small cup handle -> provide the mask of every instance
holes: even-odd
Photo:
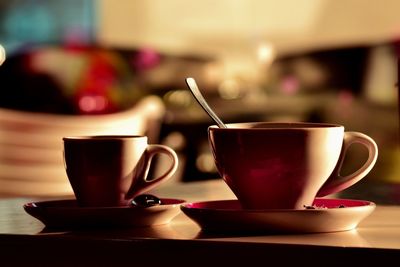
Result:
[[[339,159],[338,163],[331,175],[322,187],[317,194],[317,197],[321,197],[341,191],[353,185],[359,181],[367,175],[371,170],[375,164],[377,159],[378,153],[378,149],[377,145],[373,139],[366,135],[358,132],[345,132],[344,134],[343,147]],[[346,176],[341,176],[340,173],[348,148],[355,143],[359,143],[365,146],[368,150],[368,158],[364,164],[357,170],[353,173]]]
[[[171,178],[176,171],[178,167],[178,158],[176,152],[172,149],[167,146],[163,145],[153,144],[149,144],[146,149],[144,163],[145,165],[142,174],[136,179],[140,179],[134,184],[134,190],[132,190],[127,194],[127,198],[131,198],[155,187],[160,183],[165,181]],[[153,157],[157,154],[164,154],[168,156],[171,160],[171,164],[169,168],[160,176],[150,180],[147,180],[147,178],[150,168]]]

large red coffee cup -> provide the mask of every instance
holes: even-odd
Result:
[[[237,197],[244,209],[301,209],[312,204],[316,196],[320,197],[341,191],[358,182],[368,174],[375,164],[378,154],[378,148],[373,139],[364,134],[356,132],[345,132],[344,127],[340,125],[320,123],[249,123],[227,124],[228,128],[209,127],[208,131],[210,144],[218,171],[226,183]],[[353,143],[359,143],[368,149],[368,158],[364,164],[353,173],[345,176],[340,175],[341,167],[348,149]]]

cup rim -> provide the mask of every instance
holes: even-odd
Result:
[[[312,129],[335,128],[344,128],[344,126],[339,124],[330,123],[308,122],[242,122],[240,123],[230,123],[226,124],[228,128],[220,128],[216,125],[208,126],[209,130],[214,130],[229,131],[233,129],[236,130],[254,130],[254,131],[267,129],[271,130],[294,129],[299,130]],[[264,127],[250,128],[251,125],[256,125],[260,126],[264,125],[268,125],[268,127]]]
[[[90,141],[109,140],[118,140],[137,139],[147,139],[147,136],[141,135],[84,135],[80,136],[66,136],[62,138],[64,142],[65,141]]]

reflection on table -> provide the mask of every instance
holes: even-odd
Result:
[[[0,200],[0,245],[5,256],[3,261],[21,264],[46,264],[58,262],[60,258],[66,259],[63,266],[73,265],[78,266],[96,262],[107,264],[123,262],[128,260],[134,263],[188,265],[200,265],[210,261],[219,261],[218,257],[224,255],[224,261],[236,263],[246,262],[245,258],[258,259],[269,258],[273,261],[278,260],[284,263],[306,259],[302,253],[311,254],[315,260],[330,257],[333,263],[344,257],[362,257],[368,260],[400,257],[400,208],[396,206],[387,206],[379,205],[371,215],[361,222],[357,229],[343,232],[310,234],[235,234],[207,233],[182,213],[177,216],[170,224],[150,227],[119,229],[89,229],[56,231],[45,228],[43,224],[23,211],[22,205],[35,199],[19,198],[9,198]],[[191,202],[197,201],[231,199],[236,198],[221,179],[209,181],[165,185],[151,192],[161,197],[183,198]],[[22,250],[25,257],[19,257]]]

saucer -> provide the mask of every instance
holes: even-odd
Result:
[[[256,232],[279,233],[321,233],[343,231],[350,230],[356,228],[361,221],[373,212],[375,208],[375,203],[363,200],[339,199],[316,198],[311,208],[295,210],[287,209],[251,210],[242,209],[238,200],[227,200],[187,203],[181,205],[181,210],[201,227],[203,231],[222,232]]]
[[[100,227],[140,227],[167,224],[176,216],[180,213],[180,205],[186,201],[178,199],[161,199],[163,204],[146,208],[142,208],[126,206],[118,207],[79,207],[76,200],[62,200],[35,202],[26,203],[23,207],[27,213],[41,221],[48,228],[60,228],[64,229],[69,228]]]

